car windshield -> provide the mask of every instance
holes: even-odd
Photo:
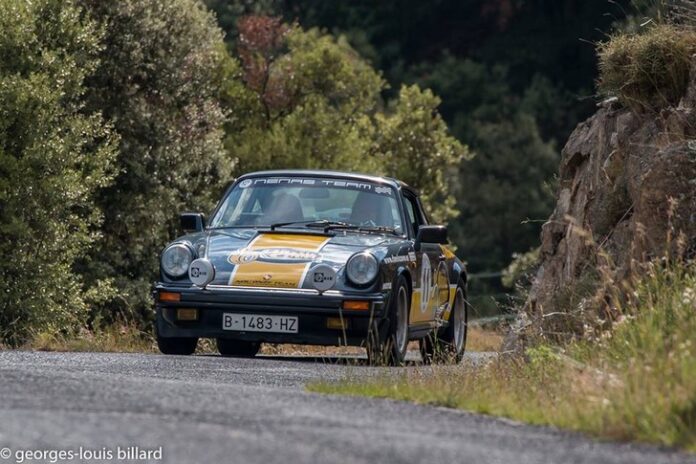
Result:
[[[400,210],[397,201],[397,191],[391,187],[370,182],[349,180],[336,178],[291,178],[269,177],[245,179],[238,183],[227,196],[208,225],[212,228],[255,227],[314,227],[318,226],[333,227],[350,227],[389,231],[401,234],[403,230]]]

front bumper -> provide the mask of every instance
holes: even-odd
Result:
[[[154,292],[157,330],[160,337],[227,338],[258,342],[336,345],[363,345],[371,323],[379,323],[386,317],[387,293],[362,294],[331,291],[320,294],[314,290],[293,290],[217,286],[211,285],[205,288],[176,286],[165,284],[157,284]],[[260,315],[281,315],[298,317],[298,333],[250,332],[223,330],[222,317],[225,312]],[[177,320],[178,308],[189,308],[198,310],[198,319],[193,321]],[[368,301],[369,310],[352,310],[342,309],[345,300]],[[329,328],[329,318],[342,318],[349,325],[344,329]],[[159,295],[163,292],[179,294],[179,301],[162,301]]]

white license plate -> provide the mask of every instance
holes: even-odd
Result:
[[[227,313],[223,313],[222,324],[223,330],[261,332],[294,333],[298,333],[298,317],[247,314]]]

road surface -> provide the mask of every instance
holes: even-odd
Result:
[[[0,462],[58,462],[78,462],[79,457],[102,457],[94,462],[119,462],[119,456],[151,457],[149,462],[159,462],[176,463],[475,463],[629,463],[633,464],[696,463],[696,457],[645,446],[596,442],[584,436],[456,411],[389,400],[329,396],[305,392],[304,385],[310,380],[340,378],[348,372],[353,376],[380,373],[378,368],[327,363],[313,358],[299,359],[266,358],[236,359],[213,356],[176,357],[145,354],[48,353],[0,351]],[[35,452],[45,460],[27,459],[26,451]],[[65,459],[47,453],[63,450]]]

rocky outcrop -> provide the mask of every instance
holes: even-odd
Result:
[[[594,115],[575,129],[563,150],[559,176],[559,186],[555,210],[542,229],[541,262],[524,309],[524,316],[519,324],[553,331],[551,321],[558,323],[556,315],[569,320],[568,312],[581,305],[580,297],[567,306],[575,290],[583,297],[579,284],[591,278],[599,262],[609,263],[614,283],[638,269],[637,263],[671,252],[693,254],[696,249],[696,66],[692,66],[690,89],[677,107],[667,108],[658,113],[639,114],[618,106],[617,102],[604,102]],[[572,330],[582,330],[582,321],[570,322]],[[674,232],[682,234],[682,239],[677,239]],[[594,292],[597,286],[587,285]]]

